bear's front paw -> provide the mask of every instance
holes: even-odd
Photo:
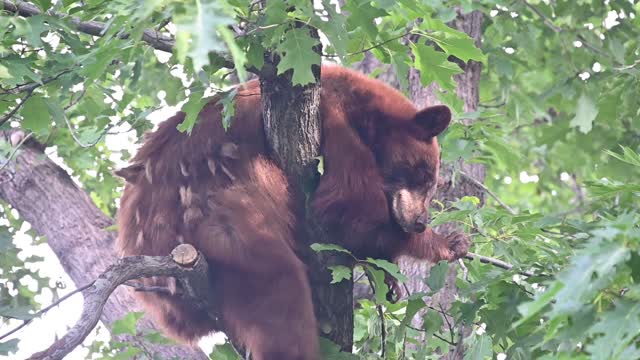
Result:
[[[467,255],[471,243],[467,234],[457,230],[450,233],[447,237],[448,247],[453,255],[452,261],[462,258]]]
[[[391,303],[395,303],[403,297],[403,293],[402,288],[398,280],[385,271],[385,277],[384,281],[389,288],[389,290],[386,296],[387,301]]]

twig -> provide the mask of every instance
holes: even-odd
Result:
[[[513,265],[498,259],[493,258],[484,256],[469,252],[465,257],[466,259],[471,260],[478,259],[481,263],[488,264],[507,270],[511,270],[515,267]],[[532,277],[537,275],[529,271],[518,271],[518,273],[524,276]]]
[[[30,318],[26,320],[21,324],[8,332],[0,336],[0,340],[1,340],[11,335],[24,327],[33,321],[34,319],[39,317],[54,307],[58,305],[72,296],[87,289],[92,286],[95,282],[95,281],[76,289],[62,297],[53,303],[37,312]]]
[[[10,118],[11,119],[17,112],[26,102],[33,94],[33,90],[29,90],[25,96],[21,99],[20,103],[16,104],[9,112],[0,118],[0,126],[7,122]]]
[[[434,332],[432,335],[433,336],[438,339],[449,344],[449,345],[456,346],[457,344],[458,343],[449,340],[439,335]],[[414,327],[409,323],[408,322],[405,326],[415,331],[422,332],[427,332],[427,330]],[[391,313],[390,314],[391,317],[398,321],[402,321],[402,320],[398,318],[395,314]],[[437,312],[437,309],[433,309],[436,310]]]
[[[463,279],[464,281],[468,281],[468,269],[462,260],[463,259],[458,259],[457,261],[463,272]],[[477,243],[476,241],[475,243]]]
[[[133,256],[122,258],[104,272],[91,284],[86,287],[83,310],[80,319],[62,338],[58,340],[46,350],[33,355],[30,359],[36,359],[57,360],[62,359],[81,343],[92,330],[98,322],[104,306],[111,293],[120,285],[137,278],[159,276],[174,277],[179,280],[185,294],[195,308],[206,310],[213,308],[215,303],[208,275],[208,266],[205,260],[192,245],[182,244],[173,250],[171,256]],[[217,317],[214,313],[208,312],[213,321],[217,321]]]
[[[13,109],[6,114],[0,118],[0,126],[2,125],[15,115],[15,114],[27,101],[33,94],[34,91],[39,87],[54,81],[68,73],[72,71],[68,69],[61,72],[54,76],[47,78],[43,80],[39,83],[33,82],[16,86],[16,87],[2,91],[0,94],[8,94],[13,95],[21,93],[26,91],[27,94],[20,103],[16,105]]]
[[[455,343],[454,342],[455,339],[453,326],[449,320],[449,316],[447,316],[442,306],[442,303],[438,303],[438,307],[440,308],[440,312],[446,315],[443,315],[445,321],[446,321],[449,331],[451,339],[451,343]]]
[[[19,85],[13,88],[8,89],[0,92],[0,94],[8,94],[13,95],[18,94],[22,92],[27,92],[32,91],[36,89],[41,86],[45,85],[51,82],[56,80],[62,76],[71,72],[71,69],[67,69],[62,71],[56,75],[45,79],[38,83],[36,82],[31,82],[24,84]]]
[[[364,48],[358,51],[346,54],[346,57],[348,57],[361,54],[371,50],[382,46],[388,43],[402,38],[406,36],[411,34],[413,31],[413,29],[399,35],[391,38],[366,48]],[[322,54],[323,57],[331,58],[335,58],[340,56],[339,55],[331,54]]]
[[[385,359],[386,345],[386,331],[384,313],[381,305],[377,305],[377,309],[379,317],[380,317],[381,325],[381,357]]]
[[[531,4],[526,0],[522,0],[522,1],[525,5],[526,6],[538,16],[542,19],[545,24],[546,25],[555,32],[558,33],[562,31],[562,28],[559,27],[554,24],[553,23],[545,14],[536,7]]]
[[[493,198],[506,210],[512,215],[517,215],[516,211],[501,200],[498,196],[482,183],[460,170],[457,171],[468,180],[476,186],[484,191]]]
[[[553,31],[557,33],[565,32],[565,29],[557,26],[541,11],[538,8],[531,4],[526,0],[521,0],[523,4],[536,14],[539,18],[543,20],[543,23]],[[584,36],[579,34],[575,37],[582,42],[585,47],[598,54],[606,57],[612,60],[612,62],[618,64],[623,65],[625,64],[621,64],[607,53],[591,44],[586,40]]]
[[[14,149],[12,150],[7,159],[1,167],[0,165],[0,172],[2,172],[9,164],[17,152],[20,148],[33,134],[34,133],[29,133],[21,139],[19,143],[15,145]]]

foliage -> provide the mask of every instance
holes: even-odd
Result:
[[[435,206],[433,224],[455,222],[473,235],[473,252],[509,262],[515,266],[509,272],[475,260],[465,262],[466,270],[457,276],[458,295],[450,309],[431,308],[422,300],[443,288],[449,264],[437,264],[424,280],[431,292],[413,295],[395,304],[386,300],[385,271],[401,281],[406,280],[394,265],[374,259],[355,259],[364,277],[355,279],[374,288],[374,296],[357,304],[353,355],[339,353],[335,345],[323,340],[324,358],[432,359],[462,343],[466,348],[465,359],[487,359],[506,353],[507,359],[628,359],[640,357],[640,247],[639,210],[640,140],[638,82],[640,18],[635,17],[640,5],[628,0],[597,1],[405,0],[348,0],[340,12],[333,1],[323,0],[314,8],[308,0],[268,0],[268,7],[249,0],[37,1],[37,7],[55,11],[26,18],[0,10],[0,128],[19,127],[28,131],[62,159],[74,177],[104,212],[114,216],[121,187],[110,172],[130,156],[127,149],[113,149],[108,143],[119,138],[134,142],[155,125],[148,116],[161,107],[174,106],[188,112],[180,130],[190,132],[206,99],[217,92],[225,109],[225,128],[233,125],[233,83],[246,77],[246,71],[260,71],[267,55],[279,58],[278,73],[289,72],[295,85],[314,81],[310,68],[324,58],[352,65],[368,52],[396,73],[401,90],[408,91],[410,68],[418,69],[423,86],[437,82],[436,97],[453,108],[457,119],[441,138],[444,162],[457,165],[459,160],[486,165],[485,185],[514,210],[515,214],[489,197],[485,203],[470,197]],[[0,317],[26,319],[40,307],[33,297],[44,289],[58,287],[29,267],[41,259],[20,257],[23,245],[12,238],[25,226],[15,211],[3,205],[0,241]],[[483,62],[479,109],[470,112],[454,94],[456,76],[463,71],[453,59]],[[456,7],[464,13],[477,9],[485,14],[480,49],[467,35],[446,25],[456,17]],[[142,350],[123,342],[93,345],[89,348],[104,356],[134,356]],[[175,44],[171,57],[143,42],[144,29],[155,29]],[[106,24],[100,37],[78,32],[71,17],[56,16],[55,12]],[[124,333],[137,336],[134,316],[118,324]],[[333,267],[333,283],[352,277],[345,267]],[[312,29],[320,31],[327,38],[320,55]],[[0,355],[13,351],[17,341],[0,342]],[[215,350],[212,358],[234,358],[230,348]],[[0,153],[10,169],[11,149],[4,144]],[[336,246],[317,244],[315,251],[344,251]],[[35,291],[24,284],[28,279],[37,283]],[[536,276],[522,276],[521,271],[533,272]],[[463,324],[471,333],[460,335]],[[42,241],[29,229],[36,242]]]

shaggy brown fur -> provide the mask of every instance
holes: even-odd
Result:
[[[175,129],[185,116],[182,112],[162,123],[157,131],[149,135],[129,167],[117,173],[127,179],[118,219],[119,230],[118,247],[122,255],[167,255],[180,241],[192,244],[206,256],[212,267],[212,276],[222,303],[222,321],[230,336],[250,349],[255,359],[309,360],[318,358],[316,326],[309,286],[304,267],[294,253],[296,217],[287,181],[280,169],[270,162],[262,121],[259,82],[253,81],[241,86],[236,99],[236,114],[231,127],[226,133],[221,126],[221,106],[214,100],[202,110],[199,122],[190,136]],[[378,81],[338,66],[322,66],[321,114],[323,123],[322,153],[326,168],[312,202],[313,211],[335,232],[341,243],[359,257],[368,256],[392,260],[403,254],[433,261],[455,259],[467,253],[468,241],[464,235],[441,236],[426,228],[427,207],[436,187],[439,165],[439,151],[436,136],[448,126],[451,114],[446,107],[438,106],[419,111],[402,94]],[[215,329],[206,314],[189,308],[176,297],[152,293],[140,294],[146,306],[174,337],[192,342]],[[174,287],[175,281],[152,279],[152,283]]]

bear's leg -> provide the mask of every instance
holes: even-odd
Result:
[[[255,360],[318,360],[318,339],[316,323],[307,276],[302,263],[296,258],[285,256],[272,263],[275,259],[266,256],[254,259],[254,263],[261,272],[224,270],[223,285],[223,322],[231,338],[247,347]],[[270,264],[256,264],[265,261]],[[263,246],[273,246],[268,243]],[[286,253],[288,249],[281,249]]]
[[[224,327],[231,339],[245,346],[256,360],[316,360],[318,356],[318,337],[310,287],[304,265],[297,257],[292,248],[293,241],[289,227],[282,224],[283,212],[270,211],[269,200],[260,197],[260,193],[250,188],[243,193],[253,201],[244,201],[242,193],[238,192],[223,199],[218,197],[219,205],[197,230],[196,237],[199,241],[195,245],[203,254],[212,266],[216,288],[216,296],[222,296],[222,319]]]

